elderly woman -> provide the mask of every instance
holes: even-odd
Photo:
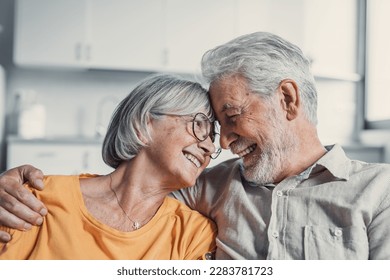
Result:
[[[167,196],[172,191],[193,185],[196,179],[205,168],[216,151],[213,143],[214,137],[213,113],[209,103],[207,92],[199,84],[167,75],[157,75],[143,81],[119,104],[113,116],[103,143],[103,160],[115,170],[109,175],[51,176],[45,177],[46,190],[39,192],[32,190],[47,206],[48,212],[42,225],[26,232],[15,230],[0,226],[0,230],[9,232],[13,237],[11,241],[0,248],[0,259],[202,259],[207,252],[214,250],[216,229],[212,222],[174,199]]]

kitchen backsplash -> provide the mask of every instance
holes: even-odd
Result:
[[[7,88],[7,95],[10,97],[20,92],[33,91],[37,94],[37,102],[45,107],[46,115],[46,120],[45,135],[48,137],[67,136],[88,137],[93,137],[103,129],[107,124],[112,112],[119,101],[125,97],[134,87],[137,83],[152,73],[133,72],[73,70],[45,69],[24,69],[13,67],[11,71],[8,75]],[[7,98],[7,113],[9,124],[12,123],[11,117],[15,106],[15,98]],[[11,126],[8,131],[16,130]]]

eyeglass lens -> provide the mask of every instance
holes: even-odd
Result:
[[[206,115],[202,113],[197,113],[199,114],[196,114],[193,120],[193,132],[196,138],[200,141],[204,141],[210,136],[211,139],[214,144],[216,139],[215,139],[218,134],[219,129],[219,125],[215,122],[210,122],[210,121]],[[216,159],[219,155],[221,153],[221,149],[220,147],[216,147],[215,151],[211,156],[212,159]]]
[[[193,131],[195,136],[199,141],[203,141],[206,140],[210,133],[211,129],[211,123],[207,116],[202,113],[199,113],[195,115],[193,122]]]

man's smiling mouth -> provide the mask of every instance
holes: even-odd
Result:
[[[247,155],[255,150],[257,146],[257,144],[253,144],[242,151],[237,153],[237,154],[239,157],[243,157]]]

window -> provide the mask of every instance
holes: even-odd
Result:
[[[390,1],[386,0],[366,0],[366,81],[365,108],[366,128],[390,128],[390,111],[387,104],[390,104],[390,93],[389,89],[390,79],[390,33],[387,31],[390,24]]]
[[[356,141],[363,122],[361,99],[363,91],[363,72],[360,64],[364,59],[362,49],[365,46],[360,43],[362,36],[359,29],[361,4],[363,0],[323,0],[319,1],[305,0],[305,18],[303,51],[312,59],[312,69],[315,76],[318,92],[318,130],[320,138],[324,144],[332,144],[336,142],[344,144]]]

